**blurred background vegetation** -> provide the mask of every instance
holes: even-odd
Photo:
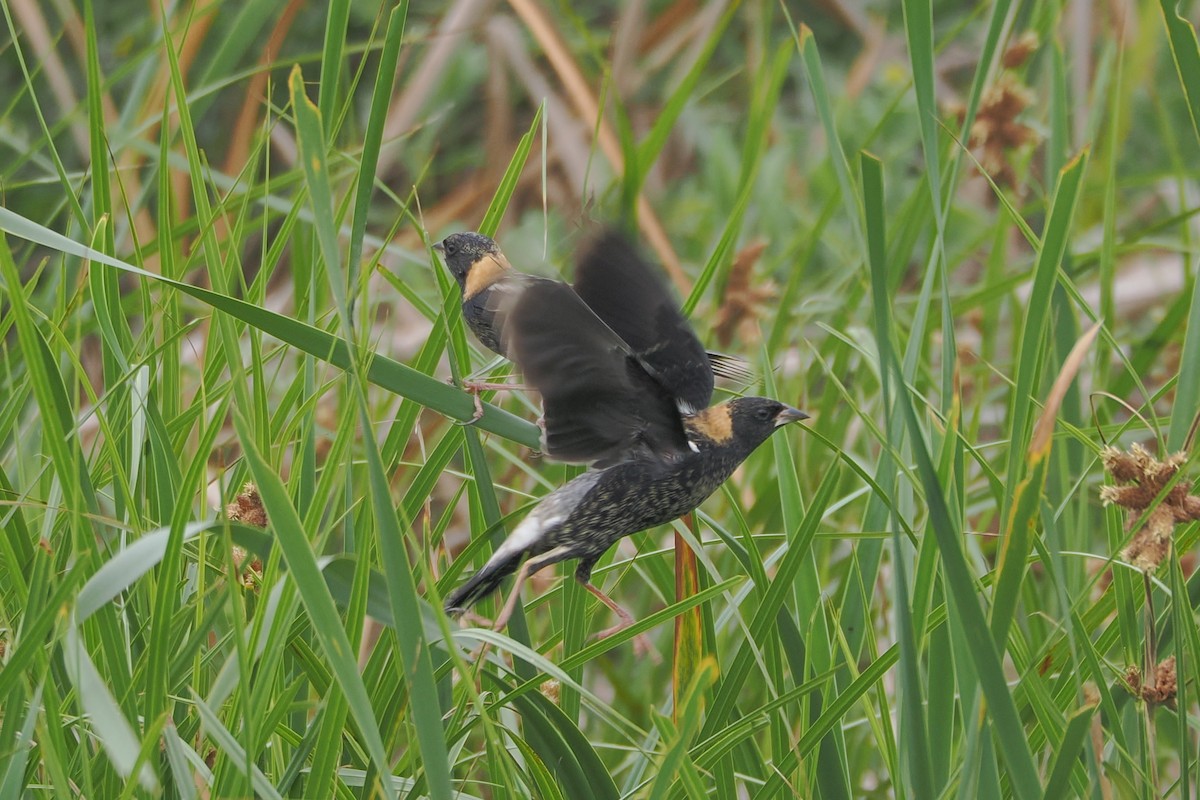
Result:
[[[1200,405],[1200,296],[1195,277],[1200,54],[1189,4],[1112,2],[890,3],[650,0],[615,3],[459,0],[435,7],[354,3],[144,4],[0,0],[0,233],[0,797],[82,797],[1147,797],[1197,792],[1196,675],[1200,675],[1194,427]],[[495,393],[475,426],[463,376],[510,374],[463,331],[455,288],[428,246],[456,229],[492,232],[519,269],[570,278],[572,253],[589,221],[632,220],[708,345],[748,358],[760,380],[720,391],[773,394],[814,414],[807,428],[776,435],[690,521],[632,536],[602,561],[595,580],[641,620],[622,635],[593,642],[610,615],[559,569],[527,586],[524,610],[502,634],[445,619],[440,600],[541,496],[579,471],[536,456],[535,398]],[[630,637],[647,633],[659,657],[638,657]]]

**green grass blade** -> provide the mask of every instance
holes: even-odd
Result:
[[[862,209],[856,201],[860,194],[856,191],[852,180],[850,167],[836,125],[835,117],[820,55],[811,30],[802,24],[795,40],[800,53],[805,73],[829,147],[830,157],[845,208],[846,216],[852,227],[861,252],[867,252],[863,235]]]
[[[751,643],[765,641],[776,622],[776,616],[793,590],[792,584],[808,555],[808,547],[837,485],[838,470],[829,470],[813,497],[801,525],[789,538],[788,548],[749,625],[747,634]],[[749,646],[740,649],[725,668],[716,685],[713,699],[700,738],[707,738],[731,719],[738,696],[755,662],[755,647]]]
[[[920,128],[923,154],[933,206],[936,210],[934,217],[940,243],[943,231],[941,195],[941,161],[937,138],[939,128],[934,86],[935,75],[934,66],[933,19],[932,0],[903,0],[902,4],[909,55],[913,72],[913,85],[916,97],[918,122]]]
[[[94,514],[99,514],[99,503],[75,431],[72,408],[62,376],[47,343],[35,324],[23,292],[18,271],[5,237],[0,236],[0,277],[8,294],[9,308],[16,327],[18,340],[23,350],[27,354],[26,365],[40,412],[39,419],[44,432],[43,441],[48,450],[52,466],[69,493],[79,492],[83,501],[82,508]],[[7,213],[6,209],[0,208],[0,213]]]
[[[362,367],[357,363],[359,356],[352,334],[353,329],[348,298],[347,273],[338,244],[336,222],[327,159],[326,133],[323,128],[323,120],[327,120],[325,105],[325,90],[332,88],[324,85],[326,71],[322,71],[322,112],[306,97],[301,68],[297,64],[290,73],[288,82],[296,126],[299,159],[303,165],[309,199],[313,206],[315,232],[324,262],[324,273],[335,301],[338,317],[353,367],[351,371],[357,374]],[[336,76],[336,69],[330,71]],[[345,4],[335,3],[335,7]]]
[[[0,798],[19,798],[25,782],[24,775],[30,756],[34,751],[34,729],[38,714],[41,709],[41,702],[43,687],[39,684],[34,690],[28,702],[28,708],[19,732],[12,741],[12,756],[8,758],[0,778]]]
[[[347,0],[334,0],[325,6],[326,16],[318,97],[319,97],[320,116],[326,126],[323,133],[331,138],[334,133],[333,127],[336,116],[342,70],[342,65],[351,5]]]
[[[1029,448],[1026,476],[1013,490],[1010,509],[1000,545],[997,582],[995,586],[991,619],[993,636],[998,646],[1004,647],[1014,617],[1031,547],[1033,530],[1040,512],[1054,427],[1063,400],[1087,352],[1100,330],[1100,323],[1096,323],[1078,341],[1066,360],[1046,400]]]
[[[673,737],[664,743],[666,747],[662,760],[646,796],[652,800],[663,800],[685,769],[692,741],[700,727],[705,695],[717,676],[717,664],[711,657],[704,660],[692,674],[690,684],[679,694],[682,701],[681,707],[676,710]]]
[[[359,163],[359,172],[355,186],[353,216],[349,238],[348,283],[352,288],[356,284],[370,204],[389,105],[393,90],[409,6],[408,0],[401,0],[387,15],[388,22],[379,56],[378,68]]]
[[[1087,162],[1086,151],[1064,168],[1052,203],[1041,248],[1034,270],[1034,279],[1019,348],[1016,379],[1010,414],[1011,442],[1024,447],[1030,436],[1030,421],[1037,378],[1044,365],[1044,347],[1054,284],[1065,252],[1081,180]],[[1045,475],[1026,477],[1034,483],[1025,485],[1020,479],[1026,469],[1036,471],[1045,467],[1039,445],[1039,455],[1028,463],[1013,454],[1009,464],[1007,485],[1013,487],[1013,493],[1004,508],[1001,526],[1013,535],[1006,536],[1002,544],[1002,569],[991,615],[993,636],[998,646],[1004,647],[1013,616],[1029,543],[1029,527],[1037,512],[1037,500]],[[1014,548],[1011,559],[1007,555],[1007,548]]]
[[[929,508],[929,521],[937,540],[949,591],[964,630],[974,632],[974,645],[970,651],[972,662],[978,674],[979,683],[988,704],[988,713],[995,728],[999,747],[1016,796],[1022,798],[1037,798],[1041,793],[1037,772],[1013,698],[1009,690],[999,652],[994,641],[984,636],[981,642],[978,632],[985,630],[987,625],[971,571],[962,549],[962,532],[954,529],[935,467],[929,455],[915,412],[906,394],[898,397],[912,441],[918,472]]]
[[[416,587],[414,571],[404,543],[412,537],[406,535],[407,521],[402,525],[392,504],[387,478],[374,438],[364,441],[371,498],[393,618],[401,623],[396,628],[400,659],[409,680],[409,702],[430,794],[436,800],[448,800],[455,795],[451,785],[450,769],[442,725],[443,710],[440,705],[427,642],[421,625],[414,623],[422,618],[421,603]],[[372,427],[364,401],[360,406],[361,423],[365,431]]]
[[[478,232],[490,236],[494,236],[513,195],[532,148],[537,130],[542,124],[545,107],[543,102],[537,109],[529,128],[519,141],[489,205],[478,227]]]
[[[120,550],[103,564],[82,587],[76,597],[75,611],[77,622],[82,622],[126,590],[161,561],[167,550],[171,529],[165,527],[143,535]],[[182,539],[186,541],[194,538],[203,532],[225,527],[226,522],[190,522],[182,531]]]
[[[900,653],[900,672],[898,689],[902,706],[902,715],[898,723],[902,756],[908,767],[906,775],[915,796],[924,797],[937,795],[933,780],[928,728],[926,724],[924,686],[912,612],[906,561],[910,552],[899,532],[899,526],[893,524],[892,545],[896,578],[893,595],[898,628],[896,632]],[[876,341],[882,365],[895,361],[891,343],[891,305],[887,296],[889,285],[886,260],[886,241],[883,212],[883,187],[882,166],[878,159],[863,152],[860,158],[862,176],[866,231],[871,272]],[[881,372],[884,406],[889,410],[887,435],[892,443],[896,443],[895,433],[891,429],[891,400],[890,381],[886,367]]]
[[[64,662],[68,676],[74,685],[80,702],[90,721],[90,725],[114,766],[123,777],[130,777],[139,760],[140,744],[137,733],[131,723],[125,716],[83,644],[75,625],[70,625],[62,642]],[[135,777],[144,790],[154,792],[159,789],[159,780],[149,765],[143,762]]]
[[[1171,412],[1167,438],[1167,448],[1173,452],[1183,450],[1200,416],[1200,281],[1193,280],[1183,347],[1179,359],[1179,373],[1176,383],[1174,404]]]
[[[390,775],[389,763],[380,735],[377,721],[355,662],[350,643],[318,565],[304,527],[280,479],[257,451],[249,421],[239,412],[235,412],[234,420],[248,464],[279,542],[282,555],[299,590],[300,597],[313,624],[313,630],[322,647],[330,668],[357,724],[371,759],[380,775]],[[391,781],[381,781],[384,796],[394,797]]]
[[[1173,0],[1159,0],[1164,22],[1173,59],[1190,115],[1194,133],[1200,141],[1200,49],[1195,26],[1179,12],[1179,4]]]
[[[1067,246],[1071,224],[1087,159],[1086,150],[1064,167],[1054,193],[1034,271],[1029,303],[1026,311],[1017,361],[1017,373],[1009,414],[1011,437],[1014,444],[1023,449],[1029,440],[1034,394],[1041,364],[1052,293]],[[1008,466],[1006,485],[1016,487],[1023,464],[1019,458],[1011,458]]]
[[[261,769],[249,759],[237,738],[221,721],[217,713],[200,697],[192,696],[192,702],[204,724],[205,732],[226,754],[228,762],[242,767],[249,766],[248,778],[257,796],[274,799],[282,800],[282,796],[277,792]]]
[[[1071,794],[1068,785],[1070,777],[1085,743],[1096,706],[1088,705],[1074,712],[1067,720],[1067,726],[1048,777],[1043,796],[1044,800],[1054,800]]]
[[[79,244],[17,215],[7,209],[0,208],[0,229],[62,252],[86,258],[155,281],[162,282],[248,323],[320,359],[343,369],[351,368],[345,341],[328,333],[298,321],[225,295],[157,275]],[[366,367],[366,380],[461,421],[469,421],[474,413],[473,401],[468,394],[377,353],[372,356]],[[537,427],[485,402],[485,415],[475,424],[480,428],[533,448],[539,447],[540,435]]]

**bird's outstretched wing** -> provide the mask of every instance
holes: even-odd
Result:
[[[587,306],[623,340],[685,413],[693,413],[708,407],[714,390],[713,368],[706,351],[666,286],[630,241],[617,230],[607,229],[598,235],[583,252],[576,267],[574,289]]]
[[[505,350],[520,368],[527,383],[542,394],[545,428],[543,443],[547,455],[557,459],[605,466],[631,458],[648,457],[670,460],[687,451],[688,446],[682,420],[673,397],[648,372],[627,343],[597,316],[569,285],[551,281],[538,281],[529,283],[522,292],[497,310],[504,318]]]

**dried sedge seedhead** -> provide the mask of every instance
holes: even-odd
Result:
[[[1015,188],[1017,184],[1016,170],[1012,163],[1013,152],[1035,141],[1037,137],[1035,130],[1016,119],[1032,103],[1033,94],[1014,73],[1004,72],[982,96],[977,114],[970,130],[968,146],[979,151],[980,167],[1001,186]]]
[[[1002,56],[1002,64],[1005,69],[1015,69],[1023,65],[1036,50],[1040,43],[1039,37],[1036,31],[1028,30],[1021,34],[1011,43]]]
[[[1125,670],[1124,681],[1133,695],[1140,695],[1141,685],[1141,668],[1135,665],[1131,665]]]
[[[1122,551],[1122,557],[1139,569],[1146,572],[1154,572],[1170,553],[1171,536],[1174,526],[1169,512],[1164,514],[1164,509],[1160,505],[1150,516],[1145,526],[1138,531]]]
[[[268,519],[257,488],[253,483],[247,482],[232,504],[226,506],[226,515],[230,520],[237,521],[256,527],[263,528],[267,527]]]
[[[1169,708],[1174,709],[1177,690],[1176,656],[1171,656],[1159,663],[1156,672],[1156,679],[1154,688],[1147,687],[1144,691],[1143,696],[1148,702],[1165,705]]]
[[[1100,496],[1103,503],[1117,505],[1127,510],[1127,527],[1132,528],[1159,496],[1163,496],[1161,502],[1151,510],[1143,527],[1136,531],[1131,541],[1122,552],[1123,557],[1143,571],[1153,572],[1168,555],[1175,525],[1200,519],[1200,496],[1191,495],[1192,482],[1180,479],[1168,491],[1167,486],[1174,479],[1185,460],[1183,452],[1172,454],[1159,462],[1142,445],[1134,444],[1127,453],[1112,447],[1105,447],[1101,454],[1102,463],[1117,484],[1101,487]]]
[[[1176,656],[1171,656],[1158,664],[1154,671],[1153,682],[1143,684],[1141,670],[1135,666],[1131,666],[1126,670],[1125,681],[1132,694],[1149,704],[1163,705],[1174,710],[1177,690]]]
[[[559,681],[554,679],[548,679],[539,685],[539,691],[548,699],[556,705],[560,703],[561,686]]]
[[[234,567],[239,571],[239,579],[245,588],[256,591],[261,587],[262,569],[262,563],[259,558],[253,557],[246,563],[248,553],[244,548],[233,544],[232,553]]]
[[[233,502],[226,506],[226,514],[229,519],[260,528],[267,527],[268,519],[257,488],[253,483],[247,482]],[[240,580],[246,588],[255,590],[259,589],[262,573],[262,561],[255,556],[243,569],[248,554],[244,548],[234,545],[232,552],[235,567],[241,570]]]
[[[1133,481],[1142,474],[1143,468],[1137,455],[1139,452],[1145,453],[1144,449],[1138,444],[1134,444],[1129,454],[1112,446],[1105,446],[1101,452],[1101,459],[1105,468],[1116,481],[1123,483]]]
[[[760,241],[749,245],[737,253],[732,264],[714,329],[718,341],[722,347],[728,347],[735,337],[744,341],[754,341],[758,332],[758,322],[764,315],[763,304],[775,296],[777,288],[769,281],[754,282],[753,269],[766,247],[766,242]]]

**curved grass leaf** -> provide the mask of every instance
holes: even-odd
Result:
[[[592,745],[583,734],[575,722],[565,715],[561,709],[539,692],[531,692],[513,698],[513,707],[521,713],[526,741],[553,775],[567,797],[587,797],[599,800],[616,800],[620,795],[607,769]]]
[[[331,671],[355,721],[377,771],[383,776],[391,773],[374,712],[354,659],[352,648],[320,570],[305,529],[289,497],[282,481],[258,452],[250,424],[241,413],[235,411],[234,420],[250,471],[258,488],[285,561],[298,589],[300,598],[313,623],[313,631],[320,642]],[[390,781],[381,781],[382,789],[386,797],[395,797]]]
[[[0,229],[17,236],[61,252],[84,258],[171,286],[213,307],[250,324],[262,331],[298,348],[308,354],[342,369],[349,369],[350,363],[345,340],[294,319],[222,294],[157,275],[84,246],[0,206]],[[374,354],[367,359],[366,378],[372,383],[460,421],[470,421],[474,414],[474,404],[470,395],[385,356]],[[478,427],[531,448],[539,448],[540,434],[536,426],[486,402],[483,416],[474,424]]]
[[[1053,289],[1069,240],[1068,236],[1087,159],[1086,149],[1064,167],[1053,195],[1036,264],[1022,331],[1016,368],[1017,372],[1010,410],[1010,429],[1013,442],[1022,449],[1029,436],[1036,379],[1040,368]],[[1011,458],[1005,484],[1015,488],[1023,465],[1021,458]]]
[[[138,736],[133,726],[125,716],[84,646],[73,623],[68,628],[62,642],[63,658],[68,676],[74,685],[80,702],[99,741],[118,773],[127,778],[131,776],[138,762],[141,748]],[[159,788],[158,778],[149,764],[143,762],[135,778],[144,790],[154,792]]]
[[[489,205],[479,225],[478,232],[488,236],[494,236],[512,197],[533,145],[535,132],[542,123],[545,110],[545,102],[538,106],[529,128],[519,141]]]
[[[936,794],[929,745],[930,737],[925,714],[926,703],[912,605],[914,595],[910,593],[907,562],[909,554],[897,526],[893,525],[892,545],[896,576],[893,592],[900,657],[900,672],[898,690],[902,714],[898,723],[900,734],[900,753],[907,766],[907,775],[916,796],[932,796]],[[896,447],[901,443],[892,427],[893,394],[891,376],[885,365],[895,360],[892,344],[892,324],[889,301],[884,220],[882,166],[879,160],[863,152],[860,159],[862,176],[866,231],[871,277],[876,341],[881,365],[882,400],[887,411],[886,423],[889,446]],[[906,5],[906,20],[911,13]],[[925,157],[937,157],[927,152]]]
[[[1095,323],[1077,342],[1065,362],[1045,402],[1028,449],[1027,475],[1013,490],[1010,510],[1007,515],[1008,523],[1001,538],[991,618],[993,636],[999,645],[1005,643],[1014,616],[1032,542],[1033,528],[1037,522],[1047,474],[1047,465],[1055,422],[1067,391],[1101,328],[1101,323]]]

